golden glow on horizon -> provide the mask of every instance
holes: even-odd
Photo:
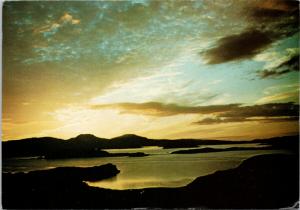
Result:
[[[228,123],[212,125],[192,125],[195,121],[199,120],[198,114],[190,114],[170,116],[160,117],[137,114],[125,114],[116,109],[112,109],[96,110],[85,107],[76,106],[59,109],[49,114],[49,121],[26,122],[22,122],[14,124],[8,121],[3,121],[4,140],[9,140],[16,136],[15,139],[35,136],[36,137],[50,136],[67,139],[83,133],[90,133],[102,138],[111,138],[128,133],[132,133],[150,138],[160,139],[161,138],[173,139],[184,138],[231,139],[241,140],[246,139],[250,139],[283,135],[295,134],[298,129],[298,122],[259,122],[261,121]]]

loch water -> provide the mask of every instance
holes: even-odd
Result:
[[[143,152],[150,155],[143,157],[115,157],[59,159],[53,160],[39,159],[35,157],[17,158],[3,160],[2,167],[2,172],[24,172],[36,170],[50,169],[56,167],[72,166],[81,167],[88,167],[110,163],[116,165],[120,172],[116,177],[96,182],[86,182],[92,186],[113,189],[137,189],[155,187],[177,187],[184,186],[193,181],[195,178],[213,173],[219,170],[224,170],[237,167],[244,160],[257,155],[264,154],[285,153],[284,151],[278,150],[260,150],[238,151],[231,151],[191,154],[170,154],[174,151],[188,148],[165,149],[158,147],[142,147],[144,148],[126,149],[115,149],[105,150],[111,153],[123,153]],[[239,145],[202,145],[201,147],[225,148],[237,146],[240,147],[261,147],[261,145],[255,144],[241,144]]]

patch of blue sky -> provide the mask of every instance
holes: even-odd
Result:
[[[285,39],[281,40],[278,42],[276,44],[273,49],[276,51],[283,51],[288,48],[293,48],[298,47],[299,49],[299,33],[300,32],[296,33],[292,36]]]
[[[145,32],[145,36],[139,34],[129,30],[123,29],[118,29],[120,30],[111,37],[107,37],[102,41],[97,44],[97,48],[99,52],[104,54],[110,62],[113,61],[120,56],[124,56],[132,51],[137,51],[143,55],[147,55],[152,57],[153,53],[160,53],[163,51],[170,51],[170,53],[175,49],[177,44],[172,42],[175,40],[171,40],[163,42],[156,37],[149,36],[151,37],[146,36],[147,32]],[[152,43],[146,43],[150,41]]]
[[[109,10],[110,12],[119,11],[117,12],[122,12],[126,11],[135,4],[130,1],[93,1],[91,2],[85,2],[88,4],[92,6],[94,6],[100,9],[101,11],[105,10]]]
[[[103,21],[107,21],[112,19],[110,18],[108,18],[105,12],[98,12],[95,17],[91,20],[90,20],[88,24],[87,23],[83,29],[83,32],[90,33],[93,29],[94,31],[95,27],[100,27],[96,25],[102,22]]]
[[[202,8],[205,6],[203,0],[195,0],[197,1],[193,1],[192,6],[192,7],[197,9]]]
[[[27,16],[20,20],[19,18],[19,20],[15,20],[13,23],[13,24],[18,26],[21,27],[21,26],[24,27],[29,26],[34,24],[34,23],[33,19],[31,15],[30,15],[28,16]]]
[[[263,90],[268,87],[272,86],[278,83],[278,82],[283,84],[287,82],[282,77],[281,81],[268,80],[254,79],[249,79],[249,75],[255,75],[257,69],[262,68],[264,64],[260,62],[250,61],[252,60],[245,61],[233,62],[215,65],[211,65],[201,64],[198,60],[194,60],[190,59],[184,65],[179,68],[183,73],[180,77],[185,80],[192,80],[191,84],[191,91],[195,91],[206,90],[213,94],[223,95],[226,94],[231,96],[223,103],[243,103],[248,104],[254,102],[263,96]],[[206,103],[209,104],[210,100]],[[193,59],[197,59],[195,56]]]
[[[52,29],[48,31],[42,32],[44,39],[45,37],[48,41],[52,40],[49,38],[56,34],[59,30],[59,27],[53,27]]]
[[[46,62],[60,62],[64,61],[68,59],[79,59],[81,55],[81,51],[80,48],[74,49],[72,45],[72,47],[62,43],[60,44],[56,44],[51,46],[34,48],[33,50],[37,55],[37,56],[33,58],[29,58],[25,59],[22,63],[26,64],[30,64]]]
[[[144,6],[149,6],[150,2],[149,0],[130,0],[131,4],[135,5],[136,4],[140,4]]]
[[[75,14],[80,14],[80,10],[77,9],[73,7],[69,7],[68,9],[67,7],[67,12],[74,15]]]
[[[160,19],[152,18],[151,24],[148,24],[146,28],[132,30],[119,23],[118,30],[113,34],[108,36],[103,34],[102,41],[95,44],[94,42],[99,38],[95,38],[88,41],[89,46],[88,47],[93,49],[97,53],[104,55],[104,57],[108,59],[106,62],[112,62],[125,55],[130,51],[135,50],[142,54],[151,56],[154,53],[159,53],[162,51],[167,52],[176,49],[178,43],[173,43],[174,46],[170,43],[177,39],[187,39],[200,33],[200,32],[204,27],[202,22],[192,18],[187,18],[183,20],[171,18],[162,22]],[[83,33],[88,33],[95,28],[101,19],[105,18],[105,21],[112,21],[112,24],[117,21],[111,18],[102,12],[99,12],[92,22],[88,24]],[[52,41],[50,37],[59,32],[59,28],[55,27],[50,30],[43,32],[43,35],[48,41]],[[101,2],[96,4],[98,4],[105,8],[113,5],[109,2]],[[63,58],[60,60],[64,60],[65,55],[61,53]],[[40,62],[45,59],[36,59]],[[121,4],[123,8],[125,4]],[[61,59],[54,59],[57,61]],[[34,61],[34,58],[30,60]],[[120,4],[115,4],[119,6]]]

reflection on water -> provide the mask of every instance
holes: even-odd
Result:
[[[119,181],[117,175],[117,177],[101,181],[102,182],[86,182],[88,185],[97,187],[113,189],[139,189],[153,187],[181,187],[186,185],[186,183],[190,183],[194,179],[190,178],[175,180],[171,180],[155,178],[127,179],[123,179]]]
[[[89,185],[114,189],[132,189],[152,187],[174,187],[185,186],[197,177],[207,175],[219,170],[224,170],[236,167],[244,160],[248,158],[259,154],[282,153],[282,151],[277,150],[239,151],[235,151],[211,153],[187,154],[169,154],[179,149],[164,149],[157,147],[148,147],[137,149],[127,149],[109,150],[109,152],[144,152],[152,155],[144,157],[120,157],[98,158],[86,158],[55,160],[33,159],[21,159],[7,160],[3,161],[3,172],[27,171],[44,169],[48,169],[53,167],[70,166],[87,167],[109,163],[115,164],[121,172],[116,177],[97,182],[88,182]],[[226,145],[226,147],[231,147],[234,145]]]

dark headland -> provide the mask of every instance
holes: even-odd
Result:
[[[172,152],[171,154],[186,154],[207,153],[217,152],[236,151],[241,151],[262,150],[275,150],[277,149],[282,150],[286,150],[294,153],[298,153],[299,147],[299,136],[291,136],[289,137],[284,137],[274,138],[266,140],[253,140],[252,143],[257,143],[261,145],[263,147],[236,147],[218,148],[214,148],[208,147],[193,149],[177,150]]]

